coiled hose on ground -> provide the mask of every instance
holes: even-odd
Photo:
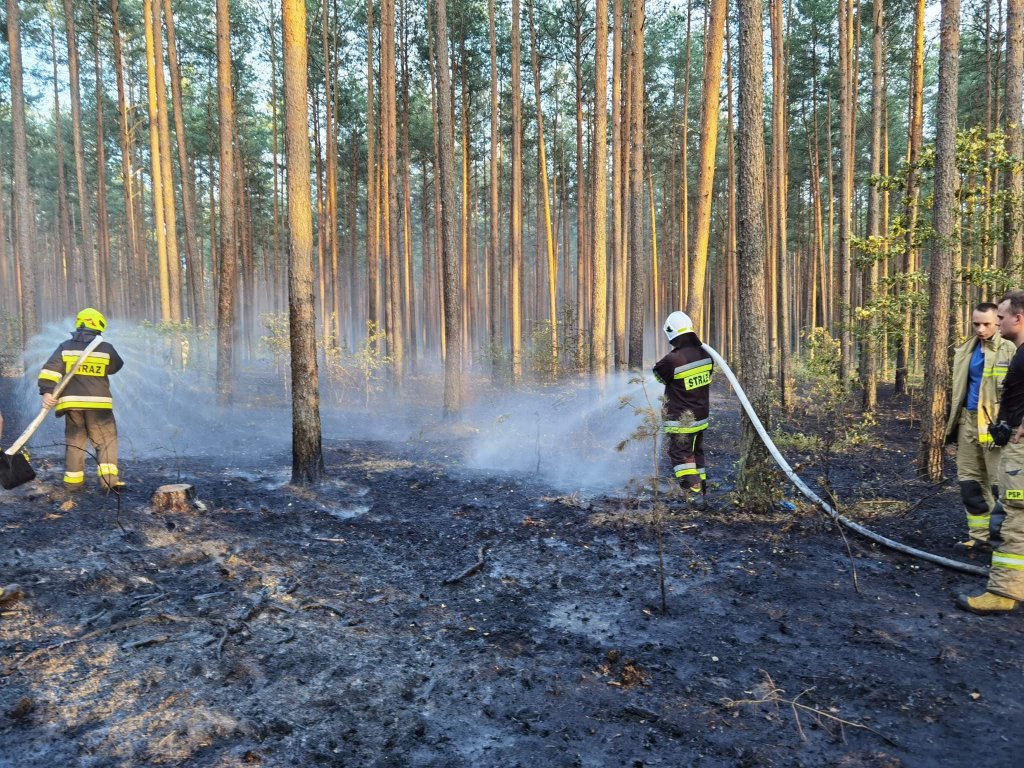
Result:
[[[877,543],[910,556],[928,561],[944,567],[979,576],[987,576],[988,569],[978,566],[950,559],[906,545],[872,531],[840,514],[802,481],[779,451],[768,434],[732,370],[718,352],[708,345],[703,343],[703,348],[711,357],[715,363],[726,375],[755,429],[771,455],[795,486],[811,501],[817,504],[837,523]]]

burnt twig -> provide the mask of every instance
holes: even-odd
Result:
[[[485,557],[487,549],[487,545],[483,545],[478,549],[476,562],[466,569],[458,574],[445,579],[441,583],[446,586],[455,584],[473,575],[483,568],[485,561]]]

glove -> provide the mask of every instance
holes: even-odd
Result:
[[[1003,420],[995,424],[990,424],[988,429],[989,433],[993,440],[994,445],[998,447],[1003,447],[1007,445],[1016,430]]]

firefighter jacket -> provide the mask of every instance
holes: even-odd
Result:
[[[710,384],[714,363],[704,350],[695,333],[686,333],[673,340],[673,350],[655,365],[653,371],[657,380],[665,385],[665,413],[664,432],[670,434],[694,434],[704,430],[708,427]]]
[[[123,367],[123,361],[111,344],[103,341],[89,356],[59,397],[56,407],[58,417],[68,410],[112,410],[113,404],[108,376],[117,372]],[[81,353],[95,338],[96,332],[82,328],[74,332],[70,339],[60,344],[44,365],[38,377],[40,395],[53,392],[57,385],[78,363]]]
[[[984,352],[984,367],[977,412],[978,441],[981,446],[992,446],[992,438],[988,432],[989,420],[996,421],[1000,394],[1009,364],[1016,351],[1014,344],[997,333],[990,339],[981,342],[975,335],[954,350],[952,369],[951,408],[946,427],[946,443],[956,442],[960,413],[966,402],[969,388],[969,369],[972,356],[978,343],[982,344]]]

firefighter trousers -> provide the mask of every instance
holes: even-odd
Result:
[[[699,490],[706,479],[706,470],[703,440],[705,429],[691,434],[681,433],[669,433],[668,453],[673,466],[674,476],[682,487]]]
[[[999,482],[1006,516],[1002,526],[1002,543],[993,551],[987,591],[1017,600],[1024,600],[1024,441],[1016,444],[1010,442],[1001,451]]]
[[[966,512],[966,520],[970,538],[980,542],[998,543],[1004,510],[999,502],[999,463],[1001,450],[994,446],[982,446],[979,442],[977,413],[963,408],[959,420],[957,444],[957,472],[962,502]]]
[[[98,470],[101,486],[109,488],[116,484],[119,477],[118,462],[118,440],[116,423],[112,412],[108,410],[71,410],[64,412],[66,448],[64,482],[68,488],[81,488],[85,478],[85,464],[89,441],[94,446],[97,456]]]

